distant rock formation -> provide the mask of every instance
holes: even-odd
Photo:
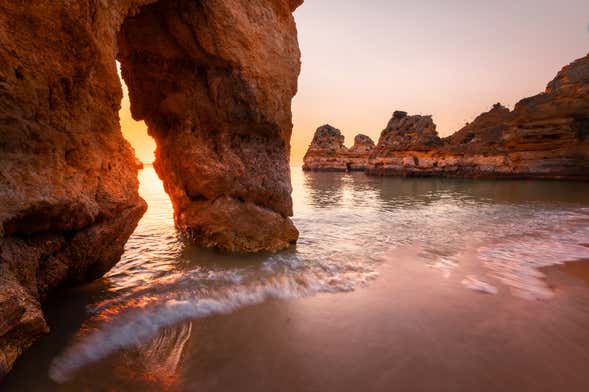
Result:
[[[408,116],[406,112],[400,111],[395,111],[386,128],[382,131],[378,146],[375,151],[376,154],[385,154],[390,151],[404,151],[416,149],[418,150],[427,151],[443,144],[436,131],[436,126],[433,121],[431,116],[422,116],[420,115]]]
[[[348,151],[348,170],[353,171],[365,171],[368,167],[370,154],[372,153],[375,147],[375,142],[368,136],[361,134],[356,135],[354,140],[354,144]]]
[[[318,128],[315,133],[314,137],[304,158],[303,170],[308,171],[351,171],[366,170],[368,163],[368,158],[374,147],[374,143],[368,136],[360,134],[356,136],[354,145],[349,149],[344,145],[345,139],[340,130],[329,125],[325,125]]]
[[[333,171],[364,170],[371,175],[414,176],[447,176],[501,178],[524,178],[589,180],[589,54],[563,68],[548,85],[545,92],[518,102],[512,112],[500,104],[495,104],[489,112],[484,113],[449,137],[439,138],[432,116],[410,115],[402,111],[396,111],[386,127],[382,132],[376,147],[362,135],[358,135],[355,146],[348,150],[344,145],[344,139],[340,131],[330,126],[323,126],[318,129],[304,159],[303,169],[309,171]]]
[[[532,178],[589,180],[589,55],[563,68],[542,94],[521,100],[512,112],[498,103],[490,111],[479,116],[472,122],[454,134],[444,139],[439,138],[430,116],[408,116],[403,112],[396,112],[386,128],[382,133],[377,146],[370,158],[368,174],[375,175],[483,177],[496,178]]]
[[[344,144],[345,139],[340,130],[335,128],[330,125],[323,125],[316,130],[314,137],[304,158],[303,170],[314,171],[347,171],[347,162],[344,157],[347,155],[348,151]]]
[[[200,245],[241,252],[274,251],[285,248],[297,240],[298,232],[289,218],[292,214],[289,160],[291,128],[291,100],[296,92],[300,61],[293,11],[303,0],[274,0],[270,1],[230,0],[184,1],[175,0],[63,1],[40,1],[3,0],[0,9],[0,378],[9,370],[18,356],[41,334],[47,330],[40,303],[57,287],[80,284],[100,277],[119,260],[125,244],[147,207],[138,194],[137,168],[132,150],[121,134],[118,115],[122,93],[114,59],[121,61],[122,74],[129,87],[132,114],[136,120],[145,120],[157,145],[155,166],[174,205],[176,224]]]
[[[446,146],[456,146],[456,150],[461,149],[468,150],[472,153],[478,152],[481,153],[492,153],[500,147],[502,136],[507,127],[507,123],[511,120],[513,116],[511,111],[499,103],[493,105],[491,110],[480,115],[472,122],[467,124],[460,130],[444,139]]]

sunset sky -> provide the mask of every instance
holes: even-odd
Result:
[[[511,108],[520,99],[543,91],[546,85],[564,65],[587,54],[589,50],[589,0],[495,0],[491,1],[469,0],[414,0],[410,2],[395,2],[388,0],[345,1],[339,0],[307,0],[295,13],[298,27],[303,66],[299,82],[299,92],[293,102],[292,164],[300,164],[317,126],[328,123],[343,131],[348,145],[360,131],[376,140],[395,110],[405,110],[412,114],[432,114],[442,136],[448,135],[499,101]],[[138,157],[147,163],[153,160],[154,142],[147,136],[144,124],[135,122],[130,117],[128,100],[125,93],[121,113],[121,125],[124,134],[135,148]]]

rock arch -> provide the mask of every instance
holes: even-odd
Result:
[[[300,56],[292,13],[302,0],[216,0],[36,1],[4,0],[0,6],[0,376],[9,369],[14,361],[47,327],[39,304],[53,288],[82,282],[101,276],[118,261],[126,241],[147,207],[139,195],[133,152],[121,134],[117,116],[122,94],[114,61],[119,58],[129,90],[134,118],[145,120],[157,144],[156,167],[173,202],[176,223],[202,245],[236,251],[280,250],[296,240],[299,234],[288,217],[292,214],[291,192],[288,159],[292,125],[290,104],[296,90]]]
[[[292,214],[291,191],[288,161],[291,124],[290,102],[296,91],[296,79],[299,69],[299,55],[290,5],[280,2],[261,8],[269,2],[223,1],[188,2],[181,0],[167,0],[144,6],[137,15],[127,18],[118,35],[119,55],[124,78],[130,90],[132,115],[137,119],[145,120],[157,146],[155,166],[174,204],[176,225],[194,234],[194,239],[204,245],[235,251],[279,250],[297,239],[297,233],[288,216]]]

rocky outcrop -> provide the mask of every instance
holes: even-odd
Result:
[[[507,124],[514,117],[510,110],[499,103],[493,106],[491,110],[480,115],[471,123],[467,123],[464,127],[452,135],[444,139],[446,146],[455,151],[461,151],[473,153],[480,153],[491,154],[502,147],[502,135],[507,129]]]
[[[118,117],[122,93],[114,59],[119,59],[128,85],[134,118],[145,120],[158,145],[156,167],[174,204],[176,224],[204,246],[247,252],[282,249],[297,239],[298,234],[289,218],[292,213],[290,178],[288,162],[291,121],[290,100],[295,93],[300,64],[293,13],[301,0],[210,0],[194,2],[174,0],[79,1],[75,2],[3,0],[0,6],[0,376],[9,370],[16,357],[48,328],[39,305],[56,287],[79,284],[101,276],[118,261],[125,243],[147,207],[138,194],[137,170],[133,152],[121,134]]]
[[[340,130],[329,125],[325,125],[318,128],[304,158],[303,170],[308,171],[340,171],[365,170],[368,164],[368,158],[374,147],[374,143],[368,136],[360,134],[356,136],[354,145],[349,150],[345,145],[345,139]]]
[[[355,171],[365,171],[368,167],[369,161],[369,157],[373,151],[375,147],[373,140],[369,137],[362,134],[355,135],[354,144],[348,151],[348,170]]]
[[[436,126],[433,121],[431,116],[422,116],[420,115],[408,116],[406,112],[400,111],[395,111],[385,130],[381,134],[379,144],[376,150],[376,154],[385,154],[389,151],[403,151],[414,150],[427,151],[439,146],[442,144],[436,130]]]
[[[300,63],[295,23],[291,13],[301,1],[268,0],[211,0],[196,2],[166,0],[142,7],[137,14],[127,18],[118,35],[119,49],[118,57],[122,66],[122,74],[130,90],[131,110],[134,119],[145,121],[157,145],[155,167],[174,205],[176,225],[201,245],[230,251],[251,252],[280,250],[295,242],[299,234],[289,217],[292,213],[291,188],[289,167],[290,139],[292,126],[291,101],[296,92]]]
[[[340,130],[328,125],[324,125],[316,129],[314,137],[304,157],[304,161],[303,170],[310,171],[347,171],[347,161],[344,157],[348,154],[348,150],[345,145],[345,139]]]
[[[378,144],[370,159],[368,174],[380,175],[429,176],[457,176],[470,177],[571,179],[589,180],[589,55],[565,67],[549,85],[544,93],[520,101],[512,112],[498,104],[453,135],[442,140],[438,137],[431,117],[408,116],[403,112],[396,112],[386,129],[382,133]]]

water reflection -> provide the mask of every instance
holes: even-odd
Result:
[[[308,190],[309,204],[315,207],[319,208],[335,206],[342,203],[344,196],[344,184],[346,183],[345,179],[351,175],[337,172],[332,173],[314,172],[305,172],[303,186]]]
[[[589,236],[589,201],[584,193],[589,188],[586,183],[544,181],[487,181],[456,179],[416,178],[372,178],[362,174],[326,173],[294,173],[305,177],[303,183],[311,200],[307,202],[314,209],[295,203],[295,208],[300,207],[298,216],[303,228],[303,242],[306,236],[313,237],[314,224],[304,225],[312,220],[320,223],[323,243],[344,239],[361,247],[368,247],[381,252],[400,246],[417,246],[419,250],[416,260],[440,270],[446,278],[459,266],[466,255],[476,258],[486,269],[486,273],[466,276],[464,280],[465,287],[492,293],[497,293],[496,280],[507,286],[517,296],[532,299],[551,299],[554,291],[545,283],[541,268],[567,261],[589,258],[589,254],[582,244]],[[354,254],[354,250],[350,248],[348,254]]]
[[[157,336],[149,342],[138,347],[136,351],[137,356],[127,363],[140,364],[146,369],[142,378],[152,378],[163,386],[172,386],[178,384],[178,370],[184,347],[191,336],[192,326],[192,322],[185,322],[173,327],[163,328]]]

